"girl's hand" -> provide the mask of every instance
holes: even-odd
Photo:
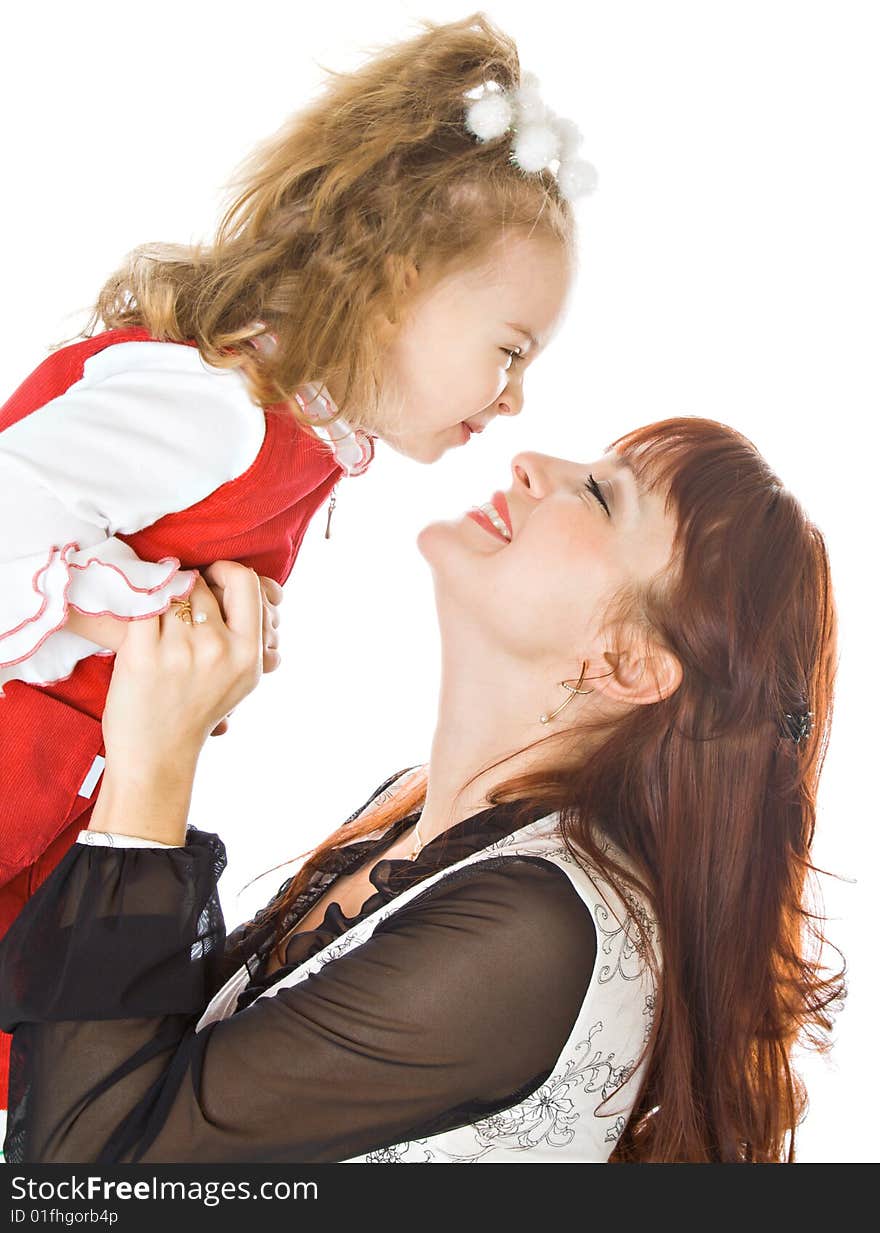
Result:
[[[129,622],[125,639],[117,653],[103,718],[104,739],[108,766],[114,775],[149,781],[160,775],[176,776],[193,770],[204,741],[234,706],[255,688],[261,677],[266,646],[262,622],[266,609],[259,577],[250,569],[236,562],[220,561],[205,571],[210,582],[198,577],[190,597],[193,613],[206,615],[205,623],[188,625],[171,609],[161,616]]]
[[[263,596],[263,674],[271,672],[280,667],[281,657],[278,648],[279,637],[277,632],[280,621],[279,606],[284,596],[283,588],[273,579],[265,576],[260,576],[260,583]],[[204,576],[222,607],[222,588],[211,580],[213,566],[204,571]],[[229,715],[228,715],[211,732],[212,737],[227,733]]]

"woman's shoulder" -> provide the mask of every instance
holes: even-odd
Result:
[[[400,908],[400,914],[424,912],[429,905],[438,919],[456,917],[470,920],[480,932],[502,930],[511,942],[518,937],[523,945],[535,944],[540,938],[542,950],[550,944],[556,949],[573,941],[577,954],[595,945],[595,930],[591,915],[572,881],[558,865],[539,856],[517,852],[508,852],[470,861],[450,870]]]
[[[549,813],[474,854],[457,867],[448,870],[401,910],[425,905],[429,896],[449,912],[472,913],[488,924],[504,928],[524,946],[541,936],[545,948],[549,941],[560,954],[569,954],[568,943],[577,938],[574,953],[581,953],[584,946],[594,951],[597,937],[605,953],[622,948],[629,953],[639,970],[660,962],[660,942],[655,914],[646,889],[639,886],[634,865],[607,839],[600,843],[602,861],[588,859],[581,853],[576,854],[564,841],[557,815]],[[604,864],[606,857],[628,876],[624,877]]]
[[[648,910],[649,896],[646,880],[634,861],[598,826],[592,830],[593,854],[589,855],[575,839],[567,838],[558,813],[548,813],[514,833],[499,840],[490,850],[502,853],[532,855],[553,863],[579,887],[589,887],[588,896],[606,895],[609,890],[623,907],[638,905],[639,912]]]

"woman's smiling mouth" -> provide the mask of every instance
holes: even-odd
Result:
[[[491,501],[469,511],[468,516],[485,530],[499,537],[506,543],[510,542],[512,538],[512,526],[509,510],[504,493],[496,492]]]

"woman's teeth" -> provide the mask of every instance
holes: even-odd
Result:
[[[503,535],[504,539],[510,542],[511,535],[504,521],[497,512],[492,502],[477,507],[488,519],[499,533]]]

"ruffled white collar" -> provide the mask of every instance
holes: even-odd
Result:
[[[294,395],[298,405],[318,436],[329,444],[335,459],[346,476],[360,475],[367,469],[374,455],[374,436],[361,429],[352,427],[345,419],[338,415],[338,409],[325,387],[319,387],[312,383],[305,383]],[[269,352],[277,345],[277,338],[270,330],[252,339],[254,345],[260,349]]]
[[[293,396],[318,435],[330,444],[336,460],[346,476],[363,474],[372,460],[374,452],[374,438],[363,430],[351,427],[343,418],[338,416],[336,407],[326,390],[322,391],[312,383],[306,383]]]

